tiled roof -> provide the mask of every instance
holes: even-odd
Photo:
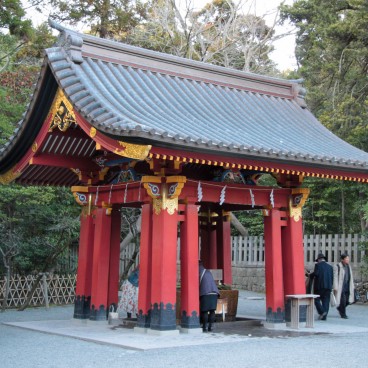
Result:
[[[149,143],[153,145],[242,157],[286,163],[366,171],[368,167],[368,153],[360,150],[340,139],[322,125],[305,106],[302,87],[296,82],[246,73],[155,52],[77,33],[53,24],[61,33],[57,46],[46,50],[47,62],[60,86],[76,110],[91,124],[100,131],[123,140]]]

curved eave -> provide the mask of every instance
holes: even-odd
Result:
[[[120,60],[111,61],[106,55],[110,52],[117,54],[118,45],[111,41],[107,42],[84,36],[73,50],[56,47],[46,51],[55,77],[76,110],[87,121],[99,131],[115,139],[169,148],[210,154],[214,153],[248,159],[255,159],[283,164],[293,164],[311,168],[317,167],[355,172],[365,174],[368,170],[368,154],[348,144],[323,127],[308,110],[302,107],[294,93],[290,93],[287,98],[272,90],[268,91],[265,85],[266,78],[259,78],[258,84],[259,88],[245,88],[239,81],[237,85],[227,84],[228,78],[222,68],[221,84],[215,75],[213,81],[204,81],[194,76],[175,75],[175,71],[168,74],[152,70],[148,67],[132,67],[125,59],[126,54],[122,55]],[[95,54],[92,58],[86,51],[92,42]],[[181,59],[180,64],[192,65],[189,61]],[[98,55],[97,48],[99,43],[101,55]],[[290,87],[297,84],[284,82]],[[248,83],[249,76],[243,78]],[[175,59],[169,58],[170,64]]]
[[[23,160],[28,163],[31,148],[49,113],[57,88],[61,87],[68,100],[72,105],[85,133],[92,127],[99,133],[95,140],[119,155],[120,144],[126,142],[151,145],[150,158],[161,158],[183,162],[191,162],[228,168],[256,169],[260,171],[332,178],[346,180],[368,181],[368,154],[348,144],[323,127],[301,103],[296,83],[234,71],[188,60],[82,35],[68,31],[64,36],[73,38],[61,41],[61,46],[48,49],[34,93],[27,111],[10,140],[0,151],[0,175],[8,172]],[[65,186],[74,180],[67,178]],[[183,73],[187,67],[189,75]]]
[[[0,149],[0,175],[9,172],[23,157],[29,150],[42,127],[53,101],[58,86],[56,81],[53,77],[46,60],[45,60],[41,68],[40,76],[36,84],[35,89],[30,102],[22,120],[18,124],[13,134],[5,145]]]

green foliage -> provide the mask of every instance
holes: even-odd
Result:
[[[364,206],[366,205],[368,196],[368,189],[366,185],[357,183],[322,179],[306,178],[303,186],[311,189],[310,195],[303,209],[303,218],[306,234],[320,234],[361,233],[367,225],[364,219]]]
[[[10,35],[19,37],[21,39],[27,39],[31,37],[33,31],[32,26],[32,22],[27,19],[23,19],[25,15],[25,11],[22,4],[21,0],[2,0],[0,3],[0,28],[5,28],[9,30]]]
[[[368,151],[368,130],[366,121],[368,116],[368,85],[367,81],[368,59],[368,40],[366,35],[368,26],[368,3],[364,0],[353,0],[349,1],[335,0],[298,0],[291,6],[282,6],[282,18],[291,20],[298,28],[296,56],[301,67],[298,73],[305,78],[308,92],[306,98],[311,109],[326,126],[343,139],[364,150]]]
[[[19,244],[18,253],[14,260],[13,269],[20,273],[27,273],[35,271],[44,271],[45,265],[51,268],[55,265],[54,255],[60,253],[74,241],[78,240],[79,232],[79,206],[77,206],[69,189],[63,188],[39,187],[23,187],[15,185],[0,186],[0,225],[4,231],[16,233]]]
[[[0,74],[0,145],[4,144],[11,135],[14,130],[16,124],[21,118],[26,109],[38,71],[34,68],[25,67],[21,67],[16,71],[7,71]]]
[[[234,214],[241,223],[248,231],[248,236],[258,236],[263,235],[264,231],[263,222],[263,215],[261,210],[251,210],[247,211],[233,211]],[[232,228],[232,235],[235,236],[240,235]]]
[[[83,23],[89,26],[92,34],[95,34],[102,38],[111,38],[118,34],[125,33],[136,26],[145,17],[145,6],[144,2],[128,0],[105,0],[101,1],[93,0],[77,0],[72,2],[61,0],[34,0],[33,3],[37,5],[38,9],[42,12],[42,5],[51,5],[55,12],[50,16],[57,21],[74,25],[78,23]]]
[[[368,61],[368,40],[366,31],[368,27],[368,2],[364,0],[297,0],[290,6],[281,6],[282,19],[288,19],[297,26],[296,55],[300,68],[297,75],[304,78],[308,93],[306,99],[309,106],[323,124],[341,138],[359,148],[368,151],[368,85],[367,81]],[[304,184],[311,188],[311,195],[304,208],[305,233],[324,233],[362,232],[366,230],[368,222],[363,215],[363,208],[368,201],[367,186],[356,183],[309,179]]]

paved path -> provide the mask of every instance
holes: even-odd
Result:
[[[316,321],[314,329],[291,330],[284,327],[276,330],[269,330],[259,326],[245,326],[237,322],[232,327],[230,332],[226,327],[230,324],[219,324],[215,334],[183,335],[169,338],[134,334],[131,330],[112,328],[103,322],[82,323],[72,320],[73,307],[34,308],[21,312],[11,310],[0,314],[0,354],[0,368],[33,367],[112,367],[201,367],[205,366],[222,367],[310,367],[314,365],[323,366],[346,367],[346,359],[350,360],[348,367],[365,367],[368,344],[368,305],[353,305],[348,307],[349,320],[340,319],[335,309],[331,310],[327,321]],[[256,318],[264,318],[265,302],[262,294],[240,291],[238,315]],[[101,337],[96,339],[99,343],[84,340],[85,336],[70,337],[70,328],[81,331],[84,326],[90,339],[101,329],[112,334],[109,341],[101,341]],[[26,329],[27,327],[48,330],[47,333]],[[69,336],[55,335],[57,330],[66,332]],[[112,345],[119,343],[119,339],[124,343],[120,346]],[[138,346],[146,350],[132,350]],[[18,323],[22,328],[13,326]]]

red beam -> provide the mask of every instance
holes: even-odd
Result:
[[[203,196],[200,202],[205,202],[220,203],[220,198],[221,192],[225,186],[224,195],[224,201],[223,205],[243,205],[252,206],[251,192],[253,194],[255,207],[272,207],[271,196],[272,190],[274,200],[273,207],[278,208],[287,206],[291,190],[286,188],[276,188],[268,187],[248,186],[237,184],[219,183],[215,182],[201,181],[202,192]],[[121,183],[114,185],[109,185],[86,187],[85,188],[89,193],[93,194],[92,204],[101,206],[103,201],[106,204],[119,204],[143,202],[149,202],[150,198],[147,196],[146,191],[140,182],[129,182],[127,183]],[[197,199],[198,195],[198,181],[188,180],[181,192],[179,200],[189,200],[195,203],[200,204]],[[78,187],[71,188],[77,191]]]

